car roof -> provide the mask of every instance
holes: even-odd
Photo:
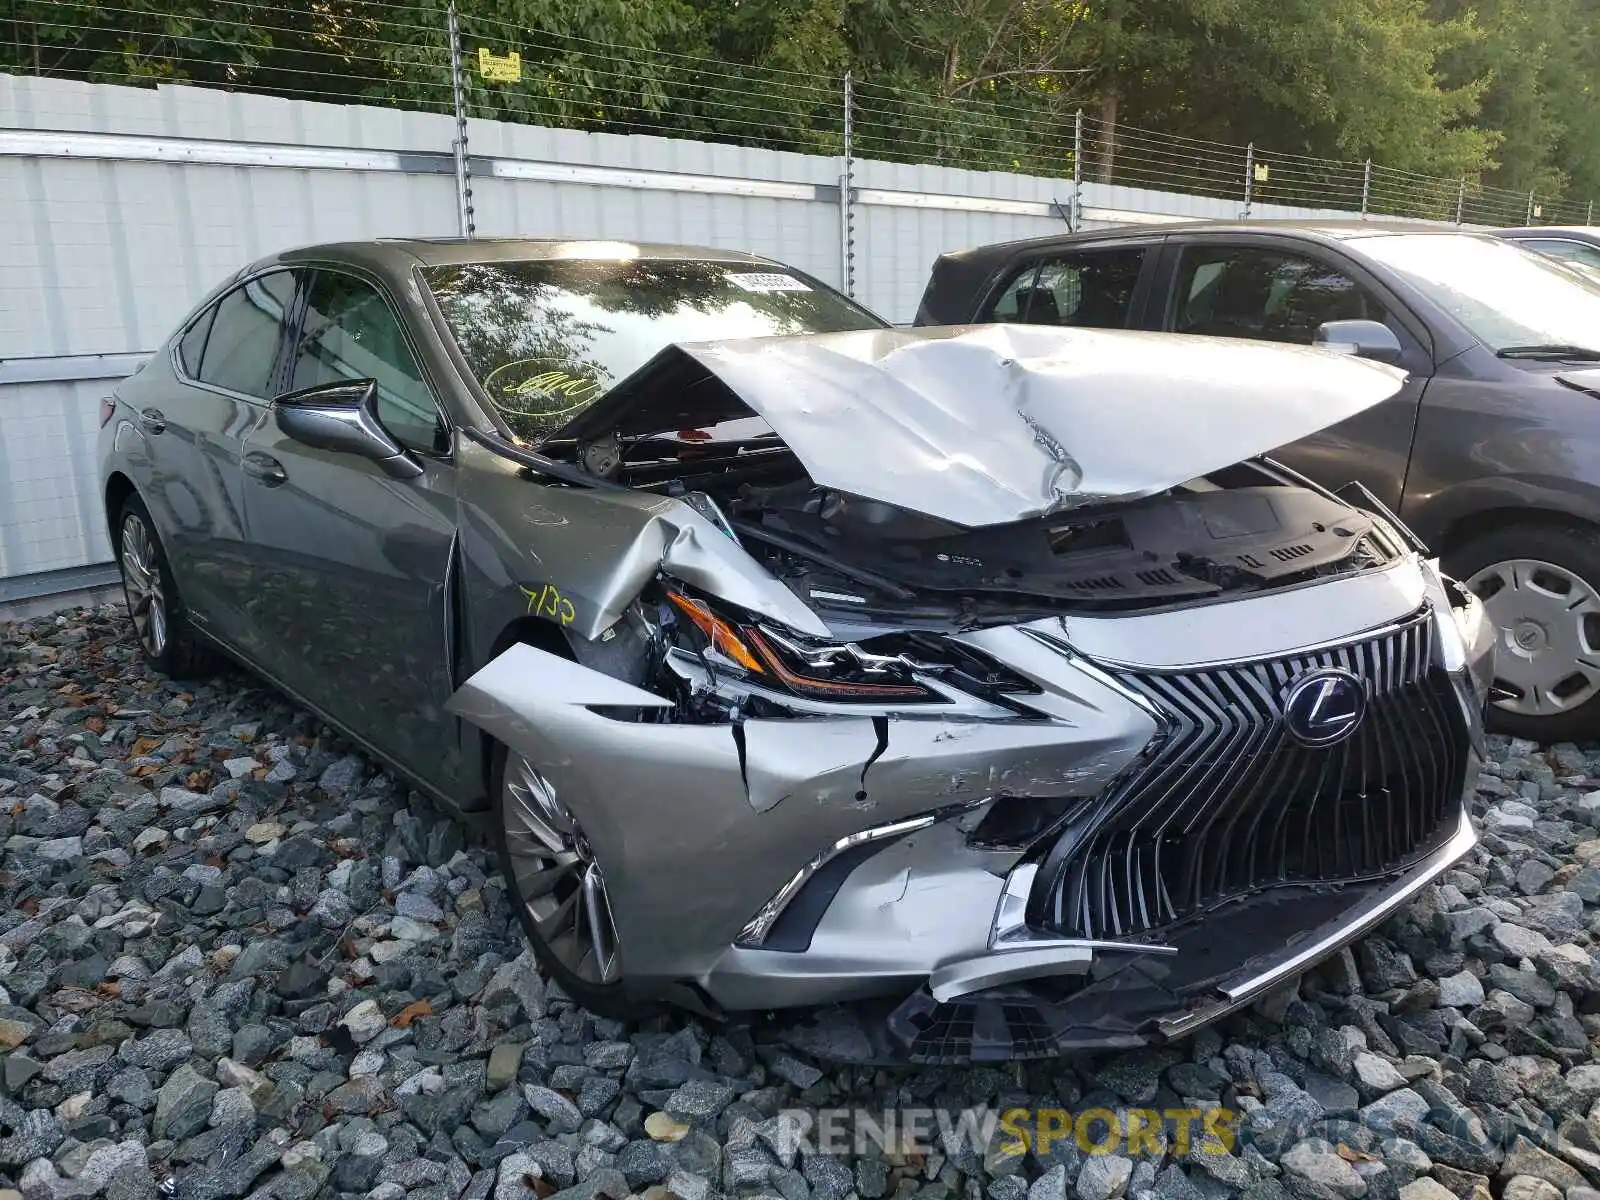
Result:
[[[415,267],[532,260],[636,258],[724,262],[772,267],[779,263],[747,253],[703,246],[594,239],[511,237],[499,238],[379,238],[375,239],[323,243],[284,250],[263,260],[258,266],[318,261],[348,262],[400,275]]]
[[[978,246],[953,252],[945,258],[998,258],[1036,246],[1089,243],[1124,239],[1132,235],[1159,237],[1174,234],[1205,234],[1234,235],[1267,232],[1299,235],[1311,240],[1342,241],[1393,234],[1480,236],[1487,231],[1442,223],[1394,220],[1329,219],[1325,220],[1270,218],[1243,220],[1202,220],[1118,225],[1100,229],[1069,232]]]
[[[1576,237],[1583,240],[1600,242],[1600,226],[1575,226],[1544,226],[1503,229],[1494,231],[1499,237]]]

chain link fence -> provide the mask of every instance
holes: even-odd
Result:
[[[1246,218],[1258,204],[1284,205],[1477,225],[1592,224],[1593,199],[1519,193],[1471,179],[1431,177],[1370,162],[1347,162],[1186,137],[1104,121],[1057,96],[1023,101],[970,94],[946,97],[901,80],[840,77],[746,65],[528,30],[465,3],[458,8],[431,0],[405,6],[368,0],[279,7],[254,0],[197,0],[188,13],[121,0],[121,6],[80,0],[12,0],[0,49],[0,70],[126,84],[181,82],[321,101],[390,105],[457,115],[460,170],[466,172],[465,118],[472,117],[619,134],[650,134],[805,153],[1026,174],[1232,200]],[[469,194],[463,194],[464,221],[470,225]]]

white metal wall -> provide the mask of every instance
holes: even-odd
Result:
[[[95,494],[93,448],[97,403],[118,371],[51,359],[150,352],[204,291],[253,258],[301,243],[384,236],[454,236],[457,232],[454,181],[440,170],[455,130],[449,117],[384,108],[334,105],[176,86],[142,89],[0,75],[0,600],[9,580],[105,563],[110,555]],[[490,165],[472,181],[478,236],[568,236],[703,244],[764,254],[836,283],[843,278],[837,159],[638,135],[616,136],[473,120],[468,137],[473,161]],[[934,258],[960,247],[1057,232],[1064,226],[1050,206],[1070,202],[1071,180],[859,161],[855,165],[855,296],[893,322],[911,321]],[[1240,216],[1238,203],[1085,183],[1083,200],[1086,223]],[[1351,214],[1258,205],[1253,215],[1307,217]]]

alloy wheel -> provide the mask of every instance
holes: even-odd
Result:
[[[1469,577],[1466,585],[1482,599],[1487,614],[1499,633],[1495,672],[1502,696],[1495,703],[1507,712],[1533,717],[1548,716],[1577,708],[1600,692],[1600,594],[1585,580],[1566,568],[1535,559],[1511,559],[1490,564]]]
[[[561,965],[581,980],[598,986],[615,982],[621,975],[618,939],[603,873],[578,822],[556,796],[553,786],[526,760],[513,754],[506,763],[501,801],[509,861],[518,894],[527,908],[535,933]]]
[[[167,606],[154,538],[142,517],[136,513],[129,513],[123,520],[121,539],[121,568],[128,608],[140,642],[150,659],[160,658],[167,645],[169,633]]]

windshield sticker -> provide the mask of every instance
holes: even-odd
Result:
[[[792,276],[780,273],[729,273],[726,277],[728,281],[745,291],[755,293],[788,292],[808,292],[812,290],[806,283]]]
[[[557,420],[576,414],[588,406],[603,390],[600,382],[557,368],[551,368],[549,359],[525,359],[502,364],[485,378],[484,385],[498,408],[507,413]]]

